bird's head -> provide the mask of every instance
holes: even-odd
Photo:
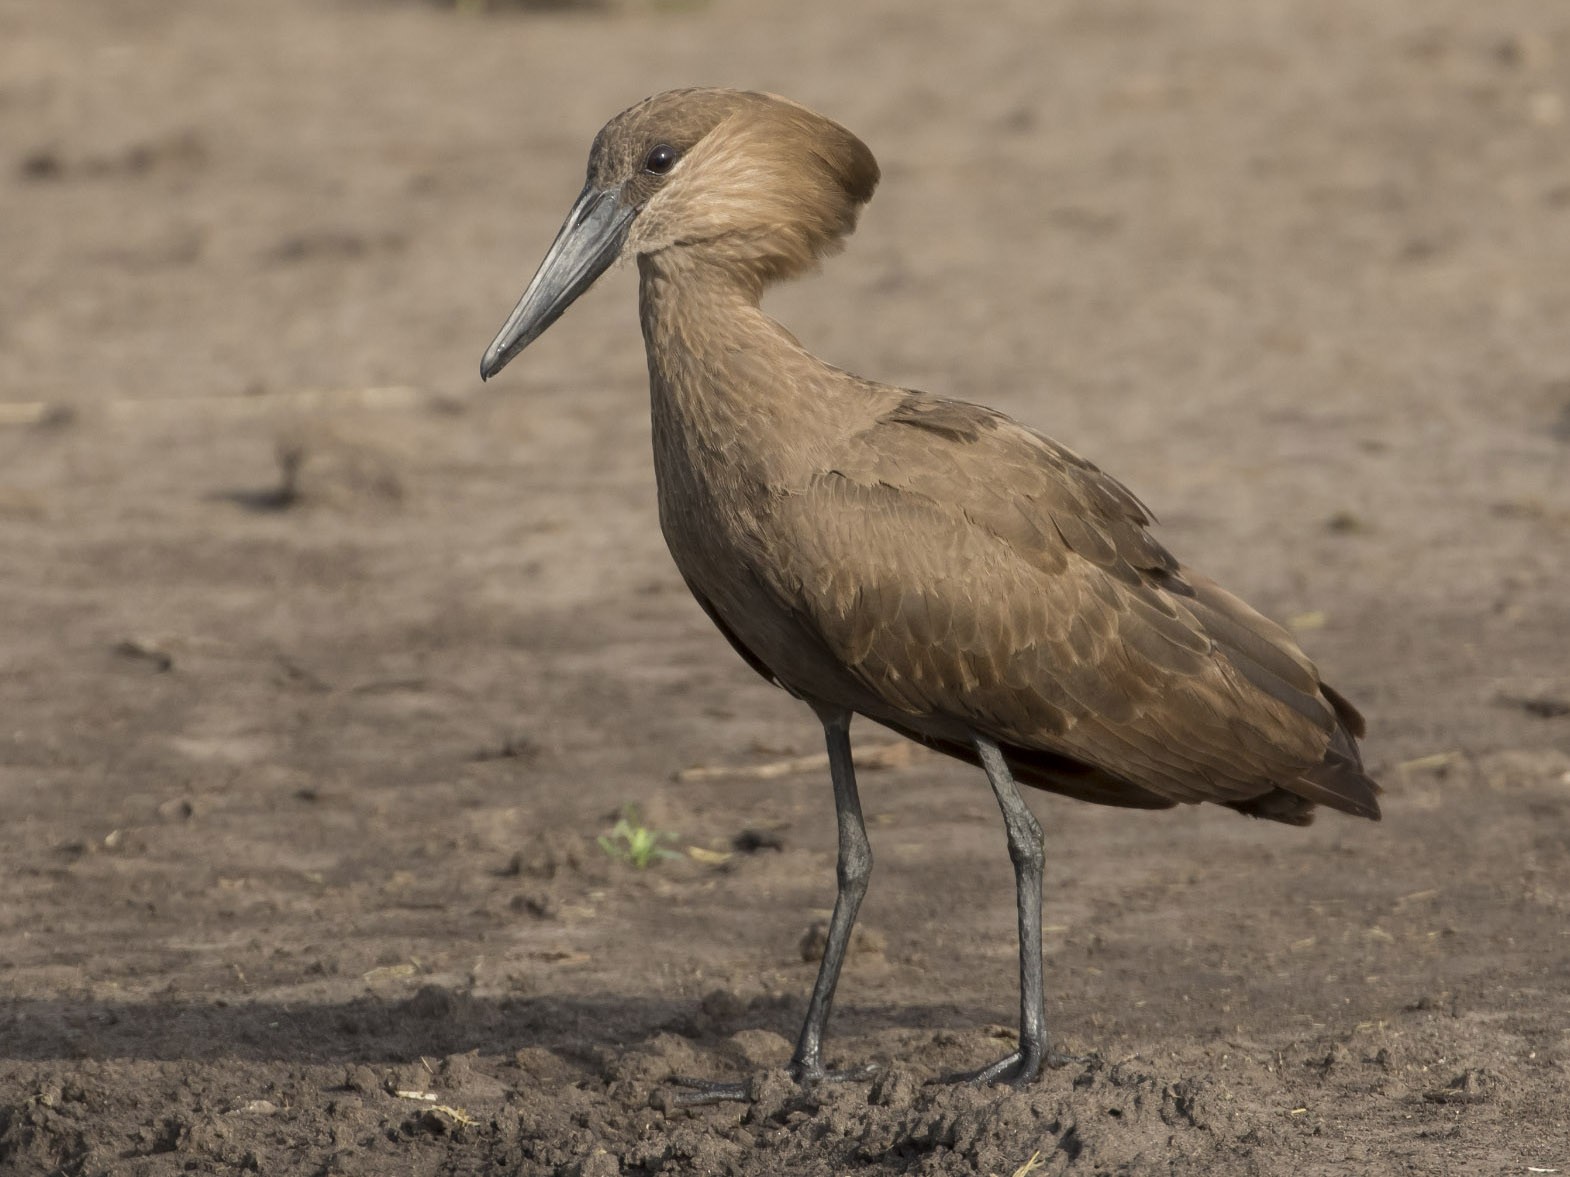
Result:
[[[618,258],[682,251],[682,256],[717,266],[755,289],[808,269],[853,230],[859,210],[870,198],[880,176],[869,148],[843,127],[793,102],[772,95],[723,89],[691,89],[658,94],[616,116],[597,134],[590,153],[586,184],[522,298],[483,357],[481,378],[490,378],[542,332]]]

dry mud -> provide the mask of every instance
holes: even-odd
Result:
[[[371,0],[184,5],[164,0],[0,1],[0,977],[0,1174],[531,1174],[1499,1174],[1570,1170],[1570,83],[1570,10],[1555,0],[1138,3],[638,3],[482,12]],[[798,1092],[782,1072],[814,968],[801,947],[833,898],[833,812],[823,771],[749,772],[818,750],[814,721],[740,664],[687,597],[658,539],[631,279],[615,273],[494,385],[479,388],[476,363],[577,190],[588,140],[606,116],[652,91],[695,81],[772,88],[832,113],[867,138],[886,178],[846,256],[771,304],[811,347],[852,371],[999,405],[1093,457],[1149,500],[1173,549],[1296,629],[1329,678],[1369,714],[1368,761],[1388,787],[1382,825],[1326,817],[1304,832],[1210,811],[1131,815],[1033,796],[1048,836],[1048,1019],[1071,1062],[1022,1094],[935,1082],[1003,1052],[1015,1011],[1012,887],[999,819],[978,773],[921,757],[864,774],[877,869],[831,1027],[830,1062],[881,1064],[878,1078]],[[638,872],[595,844],[629,803],[683,855]],[[755,1077],[751,1104],[674,1107],[672,1076]]]

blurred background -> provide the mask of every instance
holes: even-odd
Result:
[[[1562,1115],[1570,1085],[1570,601],[1570,10],[1555,0],[1267,0],[1006,2],[316,0],[183,4],[162,0],[0,1],[0,873],[0,1170],[161,1173],[159,1158],[266,1172],[906,1171],[1013,1172],[1044,1147],[1064,1172],[1138,1166],[1158,1134],[1164,1172],[1570,1167]],[[497,381],[481,388],[477,364],[578,192],[591,137],[610,116],[654,91],[703,83],[778,91],[843,122],[873,148],[885,177],[845,255],[766,304],[818,355],[865,376],[994,405],[1052,434],[1126,481],[1161,516],[1168,546],[1284,623],[1369,718],[1368,762],[1388,788],[1381,827],[1327,818],[1303,834],[1206,811],[1134,816],[1032,797],[1048,831],[1049,1016],[1067,1047],[1126,1067],[1055,1074],[1017,1099],[919,1087],[920,1079],[993,1056],[1014,1008],[1012,881],[992,800],[973,772],[859,739],[889,766],[864,782],[878,863],[830,1054],[900,1060],[880,1097],[648,1125],[648,1088],[670,1074],[781,1065],[813,972],[811,930],[833,896],[833,815],[811,715],[747,671],[688,599],[657,532],[634,280],[614,271]],[[642,869],[598,845],[628,809],[674,855]],[[957,1136],[922,1125],[982,1097],[988,1130]],[[1042,1123],[1098,1120],[1119,1122],[1067,1151]]]

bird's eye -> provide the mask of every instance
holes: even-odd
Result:
[[[678,152],[672,147],[666,144],[661,144],[651,150],[645,161],[644,170],[649,173],[656,175],[665,175],[673,168],[678,158]]]

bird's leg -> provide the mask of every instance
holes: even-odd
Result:
[[[859,907],[867,889],[873,862],[860,805],[849,735],[850,712],[821,709],[817,712],[824,726],[838,829],[837,895],[818,972],[791,1065],[799,1081],[809,1082],[830,1078],[854,1078],[858,1074],[832,1075],[823,1069],[821,1051],[823,1034]]]
[[[801,1083],[869,1078],[873,1067],[840,1072],[827,1072],[822,1063],[822,1037],[858,910],[866,891],[872,868],[872,856],[859,801],[849,736],[850,712],[815,707],[825,731],[838,828],[837,896],[829,926],[824,951],[790,1069]],[[692,1091],[678,1101],[684,1105],[749,1099],[748,1084],[681,1078],[674,1081]]]
[[[1004,1082],[1021,1088],[1035,1079],[1048,1055],[1044,1010],[1041,918],[1044,855],[1041,828],[1021,797],[1010,770],[995,742],[977,734],[973,741],[1004,816],[1010,856],[1016,879],[1020,970],[1020,1036],[1018,1049],[998,1062],[966,1077],[972,1083]]]

